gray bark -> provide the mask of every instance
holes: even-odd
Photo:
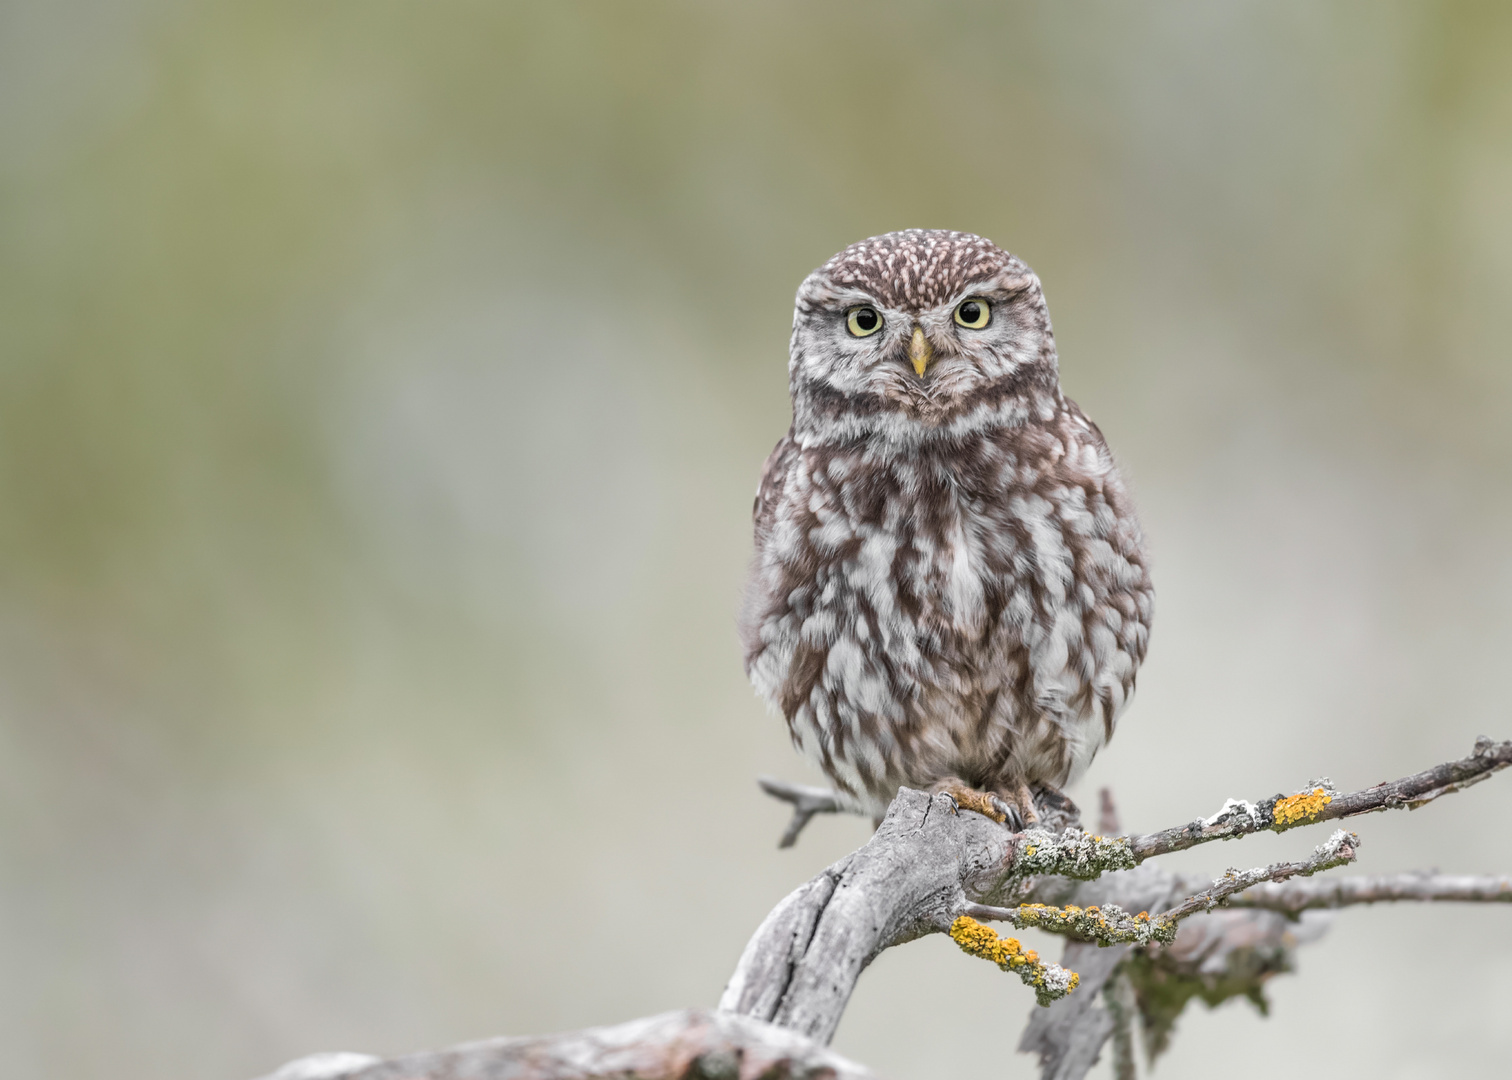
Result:
[[[1471,757],[1359,792],[1340,794],[1322,780],[1297,795],[1253,803],[1231,800],[1216,815],[1157,833],[1117,839],[1044,829],[1015,833],[976,813],[960,813],[949,796],[902,789],[869,842],[784,898],[755,931],[714,1013],[689,1011],[557,1036],[495,1040],[380,1062],[357,1055],[319,1055],[286,1065],[276,1080],[578,1080],[624,1078],[696,1080],[801,1077],[864,1078],[871,1073],[825,1050],[862,971],[882,950],[929,933],[965,928],[956,941],[1019,975],[1048,1007],[1034,1014],[1019,1049],[1039,1055],[1045,1080],[1079,1080],[1091,1068],[1111,1036],[1120,1033],[1119,1076],[1133,1076],[1131,1013],[1138,1013],[1148,1056],[1162,1050],[1185,1003],[1195,995],[1212,1004],[1241,995],[1264,1007],[1263,982],[1290,967],[1294,949],[1324,932],[1330,915],[1309,909],[1398,900],[1512,901],[1512,879],[1417,875],[1296,881],[1352,860],[1359,837],[1338,831],[1306,861],[1230,872],[1213,883],[1180,878],[1144,859],[1202,843],[1388,809],[1413,808],[1478,782],[1512,763],[1512,745],[1482,739]],[[1064,961],[1079,974],[1079,985],[1060,968],[1004,954],[1004,941],[969,920],[975,917],[1043,927],[1072,935]],[[815,813],[842,812],[846,806],[823,791],[768,781],[762,787],[795,807],[784,843],[790,843]],[[1037,808],[1053,830],[1076,824],[1074,806],[1054,801]],[[1104,799],[1103,818],[1116,825],[1111,799]]]
[[[635,1020],[624,1024],[539,1037],[499,1038],[382,1061],[361,1055],[322,1054],[293,1061],[263,1080],[630,1080],[878,1080],[874,1073],[793,1032],[751,1018],[700,1010],[687,1010]]]
[[[740,959],[719,1003],[721,1010],[769,1021],[827,1043],[834,1033],[859,974],[882,950],[931,932],[947,931],[965,902],[997,897],[1013,859],[1017,836],[979,814],[957,812],[949,796],[902,789],[871,841],[786,897],[758,928]]]

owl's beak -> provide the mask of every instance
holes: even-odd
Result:
[[[909,348],[909,358],[917,374],[922,377],[932,357],[932,347],[920,327],[916,325],[913,330]]]

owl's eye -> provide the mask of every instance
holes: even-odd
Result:
[[[873,308],[869,306],[859,306],[848,310],[846,324],[849,331],[853,336],[864,337],[872,335],[882,327],[883,321],[879,313]]]
[[[978,299],[967,299],[957,306],[954,315],[954,320],[958,325],[968,328],[979,329],[988,325],[991,312],[990,306],[986,301]]]

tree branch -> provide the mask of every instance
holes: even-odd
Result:
[[[839,796],[832,790],[789,783],[778,779],[763,776],[757,779],[759,786],[770,796],[793,806],[793,815],[778,844],[779,848],[793,847],[803,829],[817,813],[856,813],[854,809],[842,803]]]
[[[525,1080],[576,1080],[613,1075],[664,1078],[824,1076],[862,1080],[872,1074],[825,1051],[861,972],[884,949],[932,933],[947,932],[967,951],[993,960],[1032,986],[1040,1003],[1019,1046],[1040,1056],[1045,1078],[1079,1080],[1091,1068],[1109,1037],[1120,1031],[1119,1076],[1132,1068],[1128,1024],[1131,994],[1151,1057],[1160,1052],[1187,1000],[1198,995],[1211,1004],[1244,995],[1263,1007],[1262,981],[1289,968],[1294,948],[1320,933],[1325,917],[1309,910],[1397,900],[1512,902],[1512,879],[1425,874],[1293,881],[1353,861],[1359,838],[1339,829],[1306,860],[1230,872],[1200,889],[1145,859],[1208,842],[1400,807],[1414,808],[1479,782],[1512,763],[1512,744],[1480,739],[1471,757],[1358,792],[1339,794],[1326,780],[1258,804],[1230,800],[1217,815],[1162,832],[1130,837],[1093,836],[1079,829],[1075,807],[1063,799],[1040,807],[1042,820],[1069,824],[1057,833],[1041,827],[1015,834],[978,813],[960,812],[951,798],[902,788],[869,842],[790,894],[768,915],[747,945],[714,1013],[691,1011],[545,1038],[495,1040],[383,1062],[348,1054],[301,1060],[273,1075],[280,1080],[414,1080],[507,1075]],[[795,808],[781,846],[790,846],[813,815],[850,811],[833,792],[763,778],[762,789]],[[1049,963],[977,921],[994,919],[1069,936],[1064,967]],[[1111,797],[1104,799],[1103,819],[1117,824]]]
[[[1136,862],[1216,840],[1234,839],[1264,830],[1281,832],[1298,826],[1398,808],[1416,809],[1441,796],[1465,789],[1512,764],[1512,741],[1497,743],[1483,737],[1476,742],[1472,756],[1357,792],[1338,794],[1326,780],[1316,781],[1292,796],[1275,796],[1257,804],[1231,799],[1214,816],[1154,833],[1127,838]]]
[[[1512,903],[1512,876],[1468,876],[1427,873],[1408,873],[1395,875],[1344,877],[1317,882],[1298,882],[1258,886],[1228,900],[1228,907],[1257,908],[1291,914],[1316,909],[1334,909],[1349,906],[1387,902],[1473,902]]]
[[[1037,903],[1008,908],[966,903],[961,917],[969,922],[977,920],[1004,921],[1019,929],[1034,928],[1084,941],[1107,945],[1120,944],[1145,945],[1154,942],[1171,942],[1175,937],[1178,923],[1193,914],[1208,911],[1234,895],[1263,882],[1280,882],[1296,876],[1308,876],[1355,861],[1359,840],[1357,835],[1338,830],[1304,862],[1282,862],[1245,871],[1230,870],[1206,889],[1189,897],[1169,910],[1152,917],[1146,911],[1132,917],[1116,904],[1055,907]]]
[[[704,1010],[687,1010],[630,1021],[624,1024],[537,1037],[493,1039],[381,1061],[361,1054],[319,1054],[291,1062],[262,1080],[483,1080],[502,1077],[511,1080],[605,1080],[623,1077],[651,1080],[733,1080],[749,1077],[811,1078],[815,1080],[876,1080],[876,1074],[795,1033],[751,1018]]]
[[[1082,1076],[1097,1056],[1056,1050],[1060,1038],[1106,1040],[1116,1026],[1101,1003],[1103,988],[1122,954],[1161,956],[1152,972],[1208,997],[1241,993],[1258,998],[1261,978],[1286,967],[1299,936],[1284,929],[1287,920],[1276,912],[1242,911],[1210,915],[1223,932],[1196,934],[1206,958],[1199,963],[1177,926],[1191,916],[1240,899],[1257,888],[1298,889],[1305,883],[1288,881],[1351,862],[1359,840],[1339,830],[1307,860],[1230,872],[1199,891],[1169,872],[1139,864],[1155,856],[1208,842],[1399,807],[1415,807],[1469,786],[1512,764],[1512,744],[1480,739],[1471,757],[1358,792],[1340,794],[1326,781],[1256,804],[1230,800],[1217,815],[1161,832],[1131,837],[1092,836],[1078,828],[1026,830],[1016,835],[976,813],[958,811],[949,799],[902,788],[869,844],[834,865],[781,902],[750,940],[720,1001],[720,1008],[777,1023],[824,1042],[832,1035],[861,971],[886,947],[944,930],[967,952],[993,960],[1031,985],[1038,1001],[1077,1018],[1059,1025],[1034,1021],[1025,1038],[1057,1076]],[[1071,936],[1065,967],[1045,963],[1014,939],[1001,937],[980,922],[994,919]],[[762,788],[796,807],[789,839],[816,813],[844,809],[832,793],[766,781]],[[1092,983],[1070,967],[1083,941],[1114,948],[1113,966],[1098,963]],[[1215,957],[1238,971],[1210,985]],[[1319,897],[1352,893],[1307,892],[1307,907],[1324,903]],[[1115,817],[1109,798],[1104,817]]]
[[[1279,863],[1242,872],[1230,870],[1207,890],[1191,897],[1157,918],[1161,921],[1176,922],[1198,912],[1208,911],[1232,896],[1263,882],[1280,882],[1296,876],[1308,876],[1353,862],[1360,842],[1357,835],[1337,829],[1324,844],[1318,846],[1310,859],[1304,862]]]

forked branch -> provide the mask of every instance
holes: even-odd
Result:
[[[795,784],[768,777],[759,777],[758,785],[771,797],[793,805],[793,815],[778,844],[779,848],[788,848],[794,845],[803,829],[816,814],[856,812],[842,803],[838,795],[832,790]]]
[[[1131,916],[1116,904],[1056,907],[1036,903],[1009,908],[970,903],[964,906],[963,917],[975,920],[1007,922],[1019,929],[1034,928],[1078,940],[1110,945],[1118,944],[1141,945],[1174,940],[1179,922],[1191,915],[1204,912],[1261,883],[1285,881],[1295,877],[1312,875],[1355,861],[1360,840],[1356,835],[1339,829],[1304,862],[1282,862],[1245,871],[1230,870],[1205,889],[1153,917],[1146,912]]]

